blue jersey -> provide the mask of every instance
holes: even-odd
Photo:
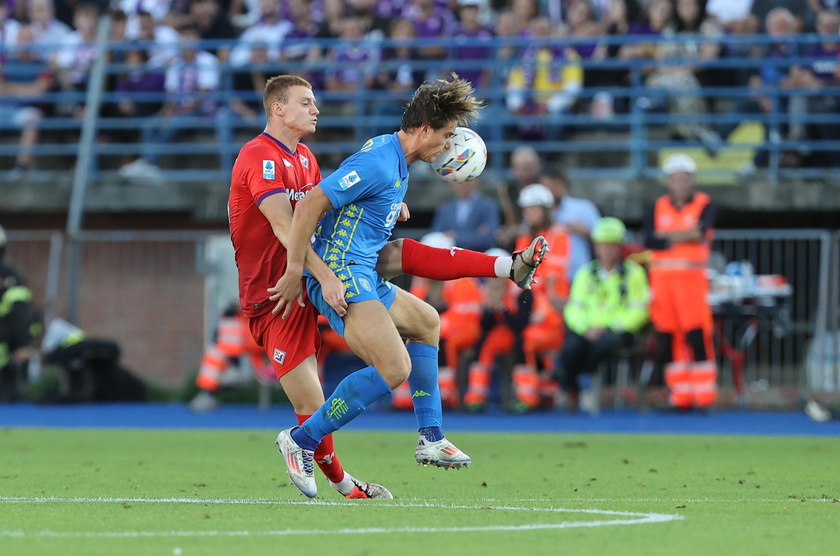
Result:
[[[335,208],[327,213],[316,228],[314,250],[334,270],[352,265],[373,270],[376,265],[379,252],[389,240],[400,211],[408,186],[408,166],[396,133],[376,137],[367,141],[360,151],[346,159],[333,174],[318,183]]]

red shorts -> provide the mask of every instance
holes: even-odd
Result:
[[[249,318],[249,328],[254,338],[263,348],[270,361],[278,379],[301,364],[306,358],[316,353],[320,347],[320,337],[317,326],[317,311],[304,294],[306,306],[302,308],[295,302],[289,316],[285,319],[270,312],[256,317]]]

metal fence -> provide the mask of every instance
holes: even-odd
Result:
[[[674,140],[667,130],[677,124],[727,125],[752,120],[768,132],[745,143],[725,146],[745,152],[760,151],[767,153],[769,177],[774,180],[784,176],[824,175],[833,171],[829,164],[806,168],[785,167],[782,155],[784,151],[838,153],[840,140],[819,138],[786,139],[780,130],[793,123],[826,129],[840,126],[840,114],[835,110],[794,112],[783,108],[795,100],[805,105],[812,100],[838,97],[840,87],[786,88],[771,82],[756,90],[737,80],[726,87],[717,79],[698,88],[668,88],[646,84],[646,76],[651,70],[689,65],[713,76],[753,72],[769,66],[783,73],[793,65],[808,67],[826,60],[803,55],[805,49],[829,38],[805,34],[782,39],[792,47],[790,56],[754,57],[750,51],[780,42],[779,37],[726,35],[721,37],[669,37],[666,41],[697,46],[706,41],[722,44],[725,54],[713,60],[675,58],[626,60],[585,58],[577,62],[586,76],[615,70],[626,74],[626,84],[586,85],[577,95],[578,110],[549,114],[517,114],[505,108],[505,83],[510,70],[521,62],[517,55],[496,60],[499,50],[511,47],[516,53],[540,43],[558,50],[593,44],[609,46],[644,43],[655,46],[660,37],[609,36],[580,39],[489,39],[481,44],[487,48],[487,59],[465,60],[458,58],[460,43],[451,38],[407,41],[408,47],[446,46],[447,56],[438,60],[411,60],[412,69],[430,76],[440,76],[455,68],[464,71],[494,67],[489,85],[477,91],[489,104],[477,127],[487,141],[491,167],[500,171],[517,142],[512,131],[522,126],[554,126],[577,134],[533,142],[535,148],[548,157],[578,156],[578,164],[572,164],[572,175],[625,178],[658,175],[657,153],[663,149],[708,147],[695,139]],[[232,114],[228,108],[232,99],[259,103],[261,92],[237,90],[232,77],[244,68],[220,63],[221,83],[212,96],[224,109],[217,117],[191,116],[180,122],[186,128],[204,131],[199,136],[175,142],[147,144],[124,135],[136,135],[145,127],[162,125],[154,116],[120,117],[97,109],[126,100],[137,103],[161,102],[171,97],[164,93],[117,93],[105,85],[131,69],[123,63],[104,62],[113,54],[137,47],[136,43],[110,43],[103,39],[98,47],[101,72],[91,72],[86,92],[50,92],[35,100],[50,111],[69,105],[87,105],[86,114],[97,137],[108,136],[108,141],[99,141],[86,169],[101,180],[117,180],[113,160],[147,151],[178,158],[178,164],[163,166],[167,180],[226,182],[227,167],[243,141],[260,131],[263,123]],[[347,92],[317,91],[321,106],[344,105],[353,115],[325,113],[320,117],[317,152],[329,168],[328,155],[339,159],[355,151],[369,135],[399,127],[399,107],[405,95],[366,87],[360,76],[356,90]],[[60,113],[42,120],[38,127],[46,133],[34,152],[38,156],[71,160],[94,148],[94,143],[79,145],[80,120]],[[250,64],[246,70],[271,74],[295,72],[322,76],[341,67],[325,57],[321,61]],[[669,103],[689,94],[719,106],[717,110],[691,114],[671,112]],[[585,107],[598,95],[606,94],[625,107],[604,121],[592,117]],[[731,109],[737,101],[766,96],[775,108],[767,112],[740,113]],[[611,164],[585,164],[579,155],[612,152]],[[384,59],[376,63],[375,72],[395,71],[401,63]],[[0,158],[17,155],[18,145],[0,144]],[[327,52],[342,42],[335,40],[310,41]],[[4,70],[9,74],[28,70],[9,59]],[[204,41],[206,48],[231,47],[236,42]],[[382,50],[401,44],[384,39],[375,45]],[[562,59],[552,62],[552,70],[559,70],[570,62]],[[386,104],[397,105],[396,115],[379,109]],[[185,163],[185,155],[197,162],[191,167]]]
[[[86,231],[79,234],[80,274],[78,289],[74,292],[68,279],[67,246],[62,233],[10,231],[9,238],[10,255],[28,276],[36,299],[48,316],[66,316],[70,305],[79,304],[78,324],[91,335],[110,337],[121,343],[127,364],[147,378],[168,386],[177,386],[197,368],[205,342],[210,340],[218,311],[237,296],[236,270],[228,235],[216,232],[160,232]],[[803,390],[840,391],[840,271],[840,234],[817,230],[717,230],[714,248],[730,261],[751,261],[757,274],[782,274],[794,288],[788,306],[789,322],[784,319],[760,324],[754,340],[746,348],[746,365],[744,371],[749,396],[774,391],[798,392]],[[736,346],[743,337],[744,327],[733,321],[724,329],[728,339]],[[725,363],[721,381],[724,387],[732,386]]]
[[[840,385],[836,378],[840,369],[837,359],[826,358],[819,365],[812,361],[814,353],[823,350],[832,335],[838,332],[837,313],[838,301],[836,284],[839,278],[836,268],[836,249],[832,255],[832,244],[836,245],[838,236],[822,230],[720,230],[716,232],[714,251],[721,252],[727,261],[750,261],[757,275],[776,274],[784,276],[793,289],[792,295],[779,309],[773,319],[764,319],[755,331],[745,330],[747,322],[731,319],[724,327],[727,338],[733,345],[745,349],[746,363],[744,374],[748,394],[758,393],[771,388],[836,390]],[[724,380],[728,381],[730,376],[724,372]]]

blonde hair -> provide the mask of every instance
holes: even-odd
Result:
[[[312,90],[312,85],[306,79],[293,75],[277,75],[267,80],[264,91],[263,100],[264,109],[267,117],[270,117],[271,111],[271,105],[275,102],[279,102],[284,104],[288,103],[288,92],[290,88],[297,86],[302,86]]]

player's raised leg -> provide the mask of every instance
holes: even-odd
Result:
[[[446,249],[431,247],[411,239],[406,238],[390,241],[380,252],[376,268],[379,274],[387,279],[403,274],[438,280],[451,280],[466,277],[492,277],[509,278],[523,289],[530,289],[537,269],[549,251],[549,246],[544,237],[538,235],[528,247],[509,256],[494,256],[479,252],[457,248]]]
[[[432,306],[399,288],[395,288],[397,293],[389,312],[401,336],[410,342],[406,346],[411,360],[411,372],[408,379],[420,434],[415,452],[415,460],[419,464],[450,468],[468,467],[471,463],[471,458],[445,438],[442,428],[443,419],[441,397],[438,382],[438,350],[440,322],[438,313]]]

